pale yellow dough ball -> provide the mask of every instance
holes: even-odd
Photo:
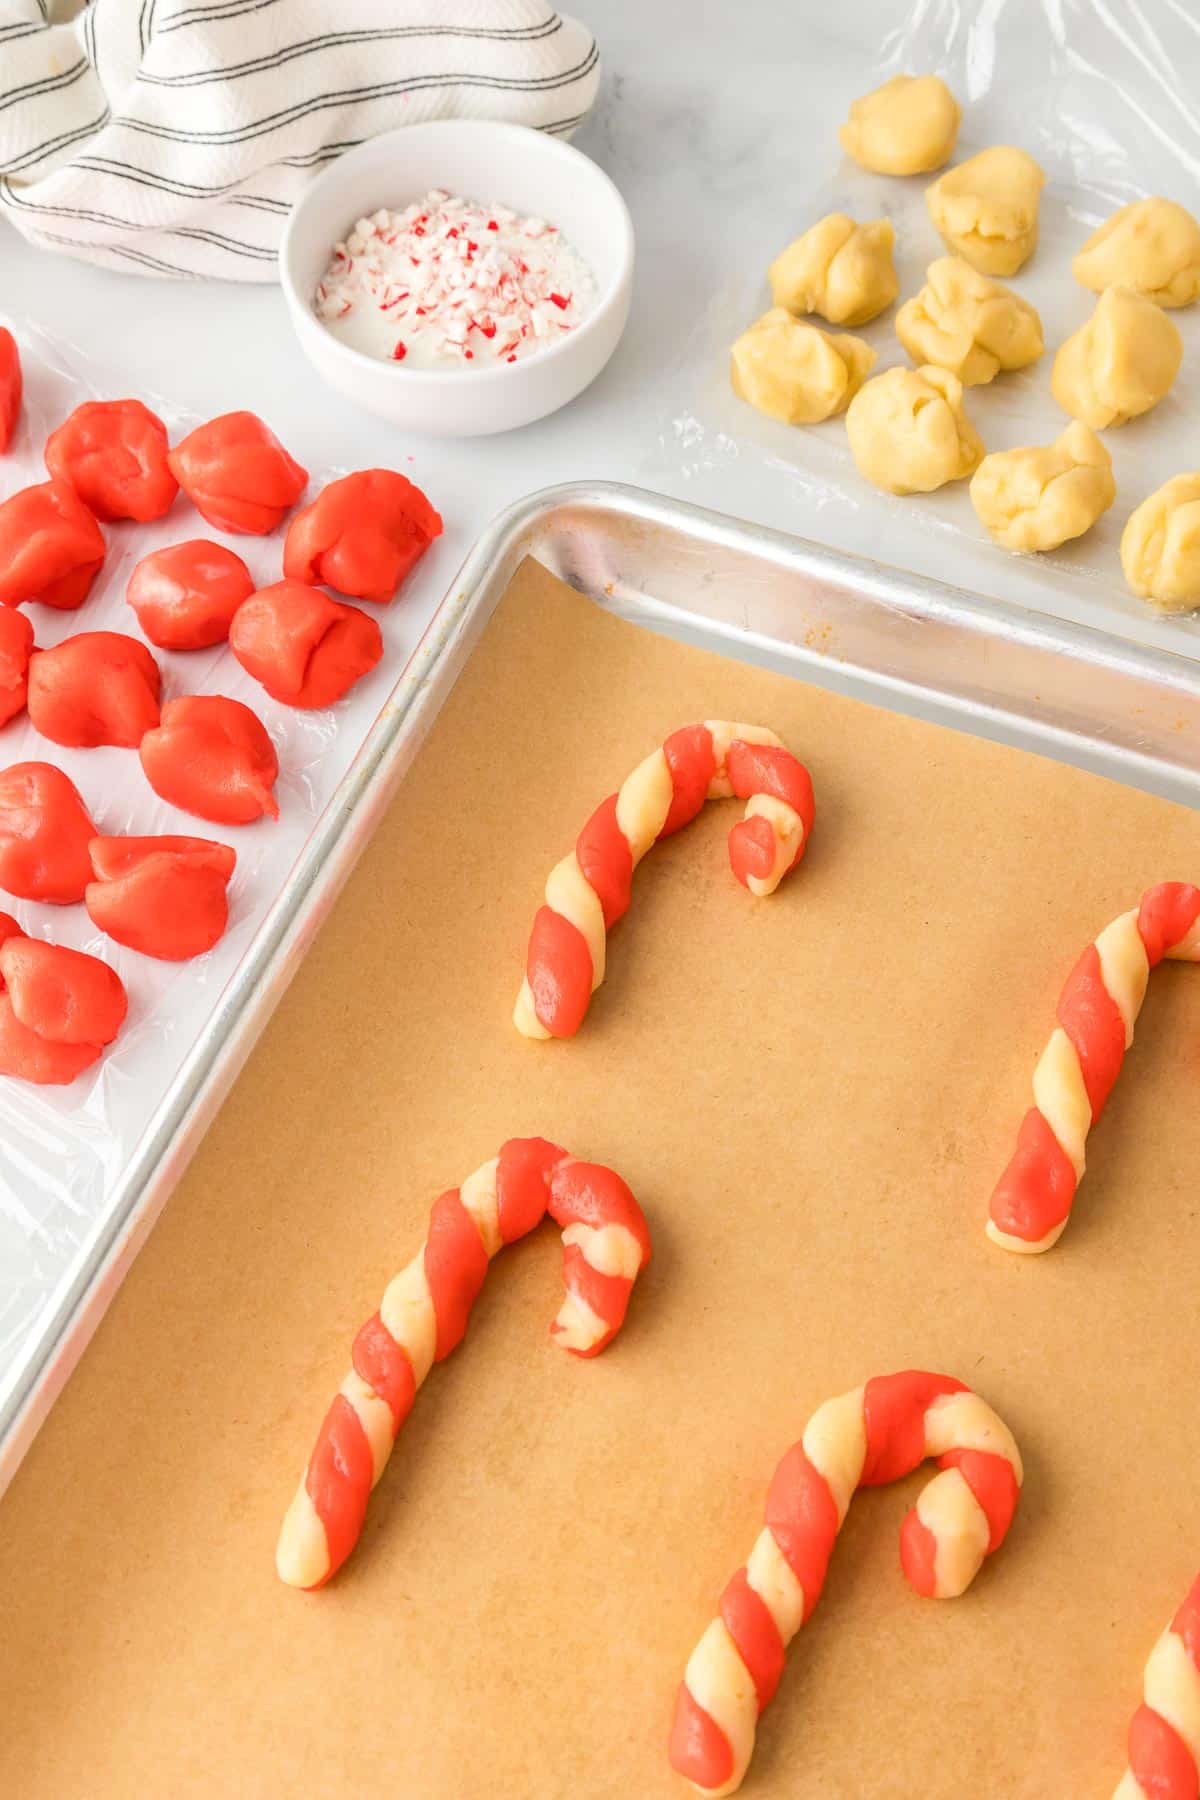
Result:
[[[879,173],[902,176],[932,172],[948,161],[954,150],[962,111],[946,84],[937,76],[898,75],[851,104],[848,120],[838,131],[842,147],[861,167]]]
[[[984,455],[984,444],[963,409],[963,387],[957,378],[944,369],[926,365],[919,369],[893,368],[866,382],[849,407],[845,418],[851,450],[860,473],[877,487],[895,494],[928,492],[971,475]]]
[[[1018,448],[985,456],[972,478],[969,491],[977,515],[995,541],[1007,549],[1022,552],[1045,552],[1084,534],[1113,503],[1116,493],[1110,453],[1090,428],[1076,420],[1050,445]]]
[[[942,257],[928,266],[926,285],[898,309],[895,328],[901,343],[916,364],[931,363],[949,370],[968,386],[989,383],[998,372],[1018,369],[1036,361],[1043,354],[1044,342],[1040,317],[1034,308],[1011,290],[976,271],[959,257]]]
[[[734,390],[761,412],[790,424],[818,423],[844,411],[876,361],[876,352],[861,339],[848,334],[832,334],[797,318],[782,307],[775,307],[760,317],[734,343],[731,354],[731,377]]]
[[[933,224],[950,249],[984,274],[1003,277],[1017,273],[1037,245],[1040,193],[1046,179],[1043,170],[1024,150],[1011,146],[995,146],[950,169],[926,190],[926,201]]]
[[[1200,224],[1184,206],[1160,197],[1153,197],[1122,207],[1094,232],[1073,260],[1072,271],[1082,286],[1098,292],[1113,284],[1136,290],[1163,307],[1189,306],[1200,294]]]
[[[894,228],[886,218],[859,225],[846,214],[835,213],[828,215],[791,243],[770,266],[769,277],[774,303],[795,314],[818,313],[834,324],[857,326],[872,320],[892,303],[898,292],[898,280],[893,262]]]
[[[1120,554],[1125,577],[1134,592],[1164,612],[1177,613],[1200,609],[1200,471],[1174,476],[1138,506],[1128,520],[1121,539]]]
[[[1101,295],[1089,320],[1060,346],[1054,361],[1051,380],[1052,393],[1062,409],[1097,430],[1119,425],[1150,410],[1168,393],[1180,366],[1183,343],[1176,326],[1155,303],[1130,289],[1111,286]]]

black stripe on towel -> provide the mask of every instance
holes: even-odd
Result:
[[[416,27],[396,27],[337,32],[287,45],[272,54],[258,57],[244,63],[167,75],[139,72],[138,80],[142,85],[170,88],[191,87],[232,80],[277,68],[297,58],[340,47],[432,36],[452,38],[494,38],[496,33],[464,28]],[[539,41],[554,35],[563,28],[561,19],[557,19],[530,35],[523,41]]]
[[[558,76],[518,81],[458,73],[442,77],[421,77],[323,95],[227,131],[207,133],[181,130],[122,115],[114,119],[114,124],[161,140],[209,146],[242,143],[270,133],[314,113],[408,93],[438,91],[462,87],[514,93],[546,93],[570,85],[586,76],[598,62],[598,50],[594,45],[585,60]]]

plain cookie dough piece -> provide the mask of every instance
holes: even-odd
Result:
[[[878,173],[905,176],[931,172],[946,163],[954,152],[962,111],[946,84],[937,76],[898,75],[852,103],[847,121],[838,132],[843,149],[862,167]]]
[[[1179,613],[1200,608],[1200,470],[1175,476],[1144,500],[1130,516],[1121,538],[1120,553],[1125,578],[1134,592],[1164,612]]]
[[[948,171],[926,190],[927,206],[934,225],[950,249],[987,276],[1010,276],[1019,270],[1037,245],[1039,199],[1046,177],[1039,165],[1023,150],[1010,146],[994,146]]]
[[[926,286],[899,308],[895,322],[898,339],[916,364],[931,363],[947,369],[967,386],[989,383],[998,372],[1019,369],[1036,361],[1044,351],[1042,325],[1037,311],[1013,291],[977,272],[960,257],[943,257],[928,265]]]
[[[972,474],[984,456],[984,444],[963,410],[963,384],[948,371],[929,365],[916,370],[893,368],[866,383],[850,405],[846,417],[850,447],[860,474],[879,488],[898,495],[931,491]]]
[[[1072,261],[1072,273],[1083,286],[1099,293],[1112,284],[1131,288],[1163,307],[1188,306],[1200,296],[1200,224],[1185,207],[1161,197],[1150,197],[1121,208],[1094,232]]]
[[[734,343],[731,353],[731,378],[734,391],[764,414],[794,425],[820,422],[844,411],[874,365],[877,353],[863,340],[848,334],[832,334],[794,317],[785,307],[774,307],[758,319]]]
[[[1055,357],[1051,379],[1052,394],[1062,409],[1097,430],[1122,424],[1154,407],[1168,392],[1179,369],[1184,347],[1176,326],[1154,302],[1128,288],[1110,287],[1101,295],[1090,319],[1062,344]]]
[[[846,214],[831,213],[793,241],[769,267],[773,301],[793,314],[818,313],[832,323],[851,326],[864,324],[884,311],[896,297],[899,286],[893,260],[895,234],[891,222],[883,218],[860,225]]]
[[[1075,420],[1051,445],[1024,447],[986,455],[971,480],[969,492],[975,511],[995,542],[1008,549],[1021,552],[1045,552],[1085,533],[1114,502],[1116,490],[1110,453],[1089,427]]]

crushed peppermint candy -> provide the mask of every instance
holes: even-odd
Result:
[[[343,242],[338,243],[314,296],[314,311],[334,335],[354,348],[378,358],[424,369],[512,364],[543,351],[579,325],[595,305],[597,294],[593,273],[552,224],[499,205],[488,206],[436,189],[399,213],[382,209],[357,221]]]

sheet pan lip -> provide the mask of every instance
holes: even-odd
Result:
[[[1104,632],[998,601],[647,490],[620,482],[579,480],[545,487],[511,503],[485,527],[447,589],[341,784],[319,819],[244,959],[163,1100],[111,1197],[104,1224],[61,1280],[0,1387],[0,1495],[73,1367],[143,1236],[147,1234],[192,1151],[243,1064],[300,959],[293,954],[320,924],[401,775],[405,751],[414,754],[458,672],[454,656],[481,629],[521,556],[535,547],[539,533],[564,512],[618,513],[768,556],[821,580],[837,579],[899,613],[946,621],[986,639],[995,636],[1144,679],[1200,701],[1200,665],[1182,656],[1113,638]]]

